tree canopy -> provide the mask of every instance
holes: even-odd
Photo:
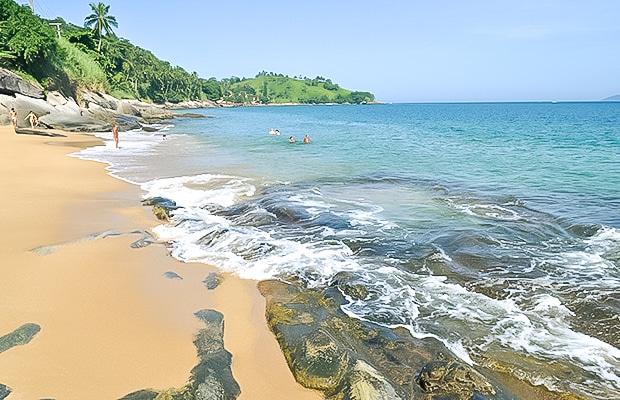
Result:
[[[320,76],[313,79],[301,76],[293,78],[276,73],[262,71],[253,79],[234,77],[220,79],[199,77],[196,72],[190,72],[159,59],[151,52],[131,44],[128,40],[116,37],[111,27],[118,27],[117,19],[109,14],[109,7],[101,2],[89,4],[93,13],[85,17],[83,27],[68,23],[61,18],[48,21],[34,15],[29,7],[17,4],[14,0],[0,0],[0,65],[38,81],[48,90],[58,90],[77,99],[81,88],[108,93],[119,98],[132,98],[159,103],[198,100],[224,101],[237,104],[320,103],[359,103],[375,100],[371,93],[345,90],[331,80]],[[56,31],[49,23],[60,24],[61,39],[56,37]]]
[[[119,27],[115,17],[108,14],[110,6],[107,6],[100,2],[96,4],[91,2],[89,5],[93,12],[85,18],[84,26],[92,28],[95,35],[99,40],[97,50],[99,52],[101,51],[101,47],[103,32],[107,35],[113,35],[112,27]]]
[[[16,4],[13,0],[0,0],[0,55],[0,65],[9,68],[25,72],[41,80],[47,73],[52,73],[51,65],[56,57],[58,49],[54,30],[47,22],[32,14],[30,7]]]

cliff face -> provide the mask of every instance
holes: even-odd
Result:
[[[185,104],[156,105],[135,100],[120,100],[106,94],[83,91],[78,95],[81,99],[79,105],[74,98],[66,97],[59,92],[51,92],[45,93],[42,87],[27,82],[17,75],[8,70],[0,68],[0,125],[9,125],[8,111],[14,107],[18,114],[18,127],[26,127],[30,124],[23,119],[31,110],[39,117],[41,128],[51,128],[69,131],[92,132],[110,130],[115,122],[120,124],[123,130],[140,128],[144,124],[173,118],[175,114],[170,109],[187,108],[199,108],[216,107],[216,103],[208,102],[193,102]]]

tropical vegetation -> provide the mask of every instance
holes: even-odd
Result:
[[[345,90],[326,78],[289,77],[271,72],[261,72],[253,78],[243,78],[233,77],[220,80],[213,78],[206,79],[159,59],[151,52],[131,44],[128,40],[116,37],[112,28],[118,28],[117,18],[110,14],[110,7],[100,2],[90,4],[92,13],[86,16],[83,27],[68,23],[61,18],[46,20],[34,15],[28,6],[20,5],[13,0],[0,0],[0,67],[8,68],[25,78],[39,82],[46,90],[57,90],[78,100],[82,89],[108,93],[118,98],[133,98],[156,103],[207,100],[238,104],[325,103],[360,103],[374,101],[372,93]],[[59,35],[50,23],[59,24]]]
[[[89,5],[93,12],[85,18],[84,25],[86,27],[91,27],[93,32],[98,39],[97,51],[100,53],[103,34],[104,32],[108,35],[113,35],[112,27],[119,27],[115,17],[108,14],[110,6],[107,6],[100,2],[96,4],[91,2]]]

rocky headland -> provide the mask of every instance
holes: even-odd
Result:
[[[83,90],[79,90],[75,98],[66,96],[57,91],[47,92],[39,85],[28,82],[9,70],[0,68],[0,125],[6,125],[10,123],[8,115],[10,109],[14,107],[18,114],[18,129],[29,129],[29,124],[24,118],[31,110],[38,116],[41,129],[57,129],[72,132],[94,132],[109,131],[114,123],[118,123],[122,130],[143,128],[159,122],[177,117],[203,117],[202,115],[178,113],[172,110],[219,107],[216,103],[208,101],[199,102],[194,101],[172,104],[154,104],[136,100],[121,100],[107,94]]]

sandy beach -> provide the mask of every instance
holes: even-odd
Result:
[[[0,131],[0,215],[3,226],[0,237],[3,248],[0,256],[0,336],[10,333],[25,323],[37,323],[42,329],[30,343],[0,353],[0,382],[12,389],[9,400],[47,398],[64,399],[115,399],[141,389],[165,390],[184,386],[198,360],[192,339],[203,323],[193,315],[197,310],[214,309],[224,314],[224,346],[233,356],[232,372],[241,389],[240,399],[321,399],[321,394],[303,388],[296,383],[264,318],[264,301],[253,282],[226,275],[223,283],[214,290],[208,290],[202,281],[216,268],[201,264],[186,264],[170,258],[164,245],[158,243],[142,248],[130,247],[158,223],[148,207],[142,207],[140,189],[106,174],[105,165],[66,156],[81,147],[99,144],[100,140],[89,135],[61,132],[66,138],[15,134],[10,126],[1,126]],[[184,278],[175,280],[163,276],[169,270]]]

